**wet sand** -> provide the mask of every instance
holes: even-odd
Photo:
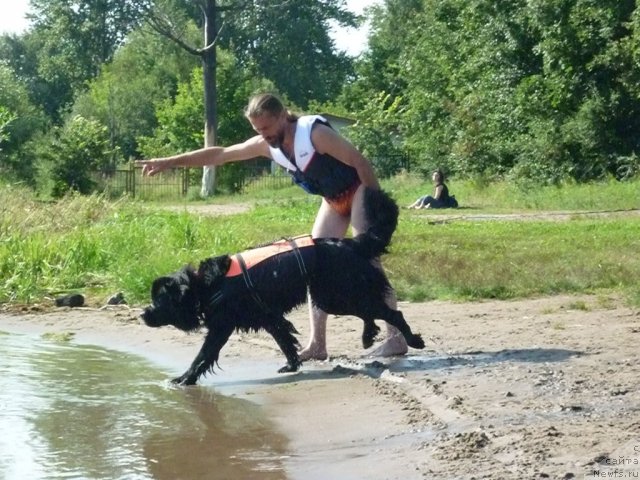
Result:
[[[222,352],[218,374],[207,376],[200,384],[218,392],[255,401],[290,440],[290,455],[285,461],[290,479],[350,479],[593,478],[593,471],[604,472],[622,467],[640,476],[640,364],[636,361],[640,334],[640,313],[614,298],[561,296],[509,302],[496,302],[399,304],[411,326],[427,339],[427,349],[397,358],[364,358],[359,341],[361,322],[351,317],[330,318],[328,330],[329,361],[305,363],[300,373],[279,375],[275,370],[285,362],[272,339],[262,334],[234,335]],[[109,310],[85,308],[36,311],[32,308],[0,314],[0,330],[20,332],[74,332],[74,342],[93,344],[144,356],[166,370],[169,376],[180,374],[192,360],[201,344],[201,335],[187,335],[172,328],[153,329],[138,323],[139,308],[113,307]],[[302,309],[289,316],[306,340],[309,331],[306,312]],[[626,459],[625,465],[612,461]]]

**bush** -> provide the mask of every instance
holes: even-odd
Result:
[[[91,178],[91,172],[97,170],[105,170],[113,164],[116,151],[110,147],[108,129],[97,121],[89,120],[77,115],[69,121],[62,127],[55,128],[52,133],[52,140],[48,141],[48,146],[42,153],[42,157],[48,165],[44,166],[49,172],[52,184],[50,193],[54,197],[58,198],[70,191],[76,191],[83,194],[91,193],[94,189],[95,183]]]

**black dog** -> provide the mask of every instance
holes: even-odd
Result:
[[[371,347],[379,330],[374,319],[382,319],[398,329],[412,348],[424,349],[424,342],[420,335],[412,333],[401,312],[387,307],[385,298],[391,288],[385,275],[374,259],[385,252],[397,225],[399,207],[385,192],[365,189],[365,212],[370,226],[366,232],[351,239],[311,239],[307,237],[285,240],[230,256],[226,255],[210,258],[201,262],[198,269],[187,266],[174,274],[156,279],[151,290],[152,304],[142,314],[143,322],[152,327],[171,325],[184,331],[194,331],[203,326],[208,329],[202,348],[186,372],[172,381],[179,384],[195,384],[200,376],[213,369],[219,358],[220,351],[235,330],[246,332],[263,329],[272,335],[287,359],[287,364],[279,372],[294,372],[301,366],[297,351],[299,344],[293,334],[298,332],[284,315],[307,300],[307,290],[314,304],[329,314],[358,316],[365,322],[361,343],[366,348]],[[256,255],[265,257],[251,260]]]

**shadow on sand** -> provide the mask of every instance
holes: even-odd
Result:
[[[337,378],[344,378],[355,375],[364,375],[378,379],[387,370],[392,373],[430,371],[459,367],[482,368],[493,364],[506,362],[519,363],[557,363],[566,361],[571,358],[583,355],[583,352],[572,350],[548,348],[530,348],[528,349],[507,349],[496,351],[478,351],[448,354],[420,355],[410,355],[401,357],[352,359],[344,357],[333,358],[324,362],[306,362],[300,371],[292,374],[276,374],[278,366],[274,363],[262,363],[258,366],[250,367],[244,364],[240,372],[234,374],[235,367],[229,369],[228,373],[222,376],[209,376],[217,386],[240,387],[251,385],[274,385]]]

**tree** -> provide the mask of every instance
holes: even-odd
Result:
[[[356,115],[357,123],[349,128],[349,138],[362,152],[366,156],[374,162],[377,173],[384,177],[390,176],[396,173],[397,164],[393,160],[403,155],[404,151],[398,129],[399,110],[402,103],[401,97],[394,97],[390,94],[380,93],[371,98],[363,108]]]
[[[47,149],[40,153],[50,169],[48,177],[52,183],[51,194],[55,197],[59,197],[70,191],[76,191],[83,194],[91,193],[94,187],[94,182],[91,176],[95,171],[105,169],[110,165],[113,154],[111,150],[107,128],[98,122],[90,120],[78,116],[71,119],[62,127],[55,127],[50,133],[53,137],[52,145],[55,149]]]
[[[127,0],[30,0],[32,28],[26,38],[30,53],[37,56],[37,75],[49,85],[48,91],[55,91],[56,99],[55,110],[50,112],[55,121],[61,120],[60,109],[70,105],[75,93],[83,90],[87,81],[96,77],[103,65],[111,60],[118,47],[122,45],[127,35],[142,19],[143,12],[139,2]]]
[[[203,67],[205,104],[205,146],[215,145],[217,141],[216,108],[216,47],[220,43],[228,47],[239,59],[241,66],[250,70],[257,76],[271,79],[282,92],[304,107],[311,98],[322,101],[339,91],[350,63],[346,56],[335,54],[333,43],[328,34],[329,20],[333,19],[343,25],[355,25],[355,16],[344,9],[344,0],[288,0],[284,3],[272,0],[242,0],[223,4],[213,0],[202,0],[196,4],[201,8],[198,20],[204,30],[204,46],[195,47],[181,37],[187,17],[194,14],[193,3],[179,0],[167,0],[148,12],[151,26],[158,32],[173,40],[188,52],[201,58]],[[215,168],[204,167],[203,172],[202,193],[205,197],[214,191],[215,179]]]
[[[530,3],[530,16],[541,34],[539,50],[543,59],[542,84],[544,96],[538,98],[545,102],[557,120],[555,127],[560,134],[558,143],[560,148],[559,160],[576,180],[587,180],[616,174],[622,163],[640,149],[640,140],[635,133],[640,127],[640,97],[637,86],[640,70],[637,59],[639,45],[638,20],[639,13],[634,0],[564,0],[549,4],[538,0]]]
[[[402,23],[398,13],[412,6],[411,2],[386,0],[383,8],[375,11],[369,52],[357,69],[364,77],[349,86],[345,94],[354,105],[372,105],[366,99],[380,93],[390,96],[380,106],[393,105],[396,113],[393,119],[386,117],[386,108],[368,109],[380,126],[387,120],[385,135],[398,131],[404,147],[417,156],[425,170],[435,165],[443,166],[450,172],[466,175],[508,175],[515,178],[529,177],[542,182],[554,183],[568,178],[583,181],[610,175],[627,176],[619,173],[627,164],[636,162],[640,139],[634,132],[640,128],[638,10],[634,0],[514,0],[424,0],[412,4],[417,7]]]
[[[357,74],[356,81],[349,84],[345,92],[341,97],[343,102],[350,104],[352,109],[357,110],[371,99],[371,92],[382,92],[395,98],[403,95],[407,86],[400,73],[401,66],[406,57],[415,46],[413,42],[413,32],[425,27],[415,19],[423,11],[423,0],[386,0],[383,4],[372,7],[368,12],[371,24],[371,32],[368,40],[369,46],[363,57],[357,64],[356,68]]]
[[[274,82],[277,89],[291,101],[302,108],[307,108],[310,101],[324,102],[334,99],[340,92],[344,83],[353,73],[353,61],[346,54],[337,52],[329,32],[334,24],[346,27],[358,26],[358,18],[345,8],[343,0],[245,0],[242,8],[225,10],[220,43],[233,52],[242,66]]]
[[[2,151],[2,160],[0,168],[23,181],[32,182],[34,170],[34,158],[25,154],[24,150],[27,143],[34,135],[42,130],[46,123],[44,117],[30,101],[26,86],[20,81],[9,67],[0,64],[0,108],[4,110],[3,138],[1,143]]]
[[[522,0],[507,2],[490,2],[486,0],[447,0],[440,2],[429,0],[414,21],[422,27],[413,29],[408,41],[414,48],[402,53],[399,74],[407,84],[401,129],[406,139],[406,146],[415,156],[420,152],[425,172],[439,166],[451,171],[472,175],[501,173],[513,166],[515,157],[514,142],[524,129],[520,111],[513,108],[514,92],[521,78],[536,68],[536,56],[531,49],[533,40],[522,13],[526,3]]]
[[[368,157],[380,162],[376,166],[377,170],[383,173],[387,171],[385,161],[404,154],[406,150],[405,139],[401,130],[401,120],[406,107],[407,82],[400,70],[402,64],[415,47],[412,37],[413,30],[424,27],[414,20],[423,9],[422,0],[386,0],[383,5],[371,8],[368,13],[372,28],[369,40],[369,48],[357,62],[355,79],[347,83],[338,99],[338,103],[344,106],[357,120],[357,124],[350,128],[349,137]]]
[[[141,152],[146,158],[172,155],[178,152],[198,149],[202,142],[202,131],[195,119],[202,118],[204,114],[204,106],[202,102],[204,88],[201,68],[196,68],[188,82],[179,83],[177,95],[160,103],[157,110],[158,126],[155,130],[153,136],[139,138]],[[221,142],[228,144],[240,142],[249,136],[252,130],[242,113],[248,96],[255,90],[273,88],[270,82],[256,78],[238,66],[236,61],[231,54],[223,50],[218,54],[219,60],[217,82],[218,104],[218,137]],[[226,165],[220,172],[219,183],[233,190],[238,176],[242,175],[242,164]]]
[[[124,158],[139,157],[138,138],[151,135],[158,122],[156,116],[157,105],[175,96],[179,83],[188,80],[198,63],[195,57],[185,55],[182,49],[162,36],[150,35],[141,29],[130,34],[125,45],[118,50],[110,64],[103,66],[99,75],[90,82],[86,91],[78,95],[72,110],[73,114],[96,120],[109,128],[112,147],[118,147]],[[198,36],[197,28],[194,24],[188,33],[193,39]],[[189,125],[203,117],[191,117]]]
[[[2,151],[2,145],[11,135],[6,131],[7,127],[16,117],[14,113],[4,106],[0,105],[0,154]]]
[[[42,44],[37,36],[28,31],[20,35],[4,35],[0,37],[0,57],[5,65],[13,72],[17,81],[26,88],[29,99],[35,105],[41,108],[46,116],[55,122],[59,120],[58,112],[68,97],[67,87],[58,90],[58,86],[42,78],[39,73],[38,59]]]
[[[205,113],[204,140],[205,147],[216,145],[217,135],[216,76],[217,63],[216,52],[216,45],[218,34],[217,20],[219,11],[227,7],[217,7],[216,0],[203,0],[198,3],[201,13],[201,18],[204,30],[204,47],[196,47],[185,41],[181,34],[187,19],[177,13],[176,6],[169,2],[163,4],[160,9],[147,9],[149,23],[154,30],[172,40],[190,54],[197,56],[201,59],[203,76]],[[210,196],[215,189],[215,167],[203,167],[201,196]]]

